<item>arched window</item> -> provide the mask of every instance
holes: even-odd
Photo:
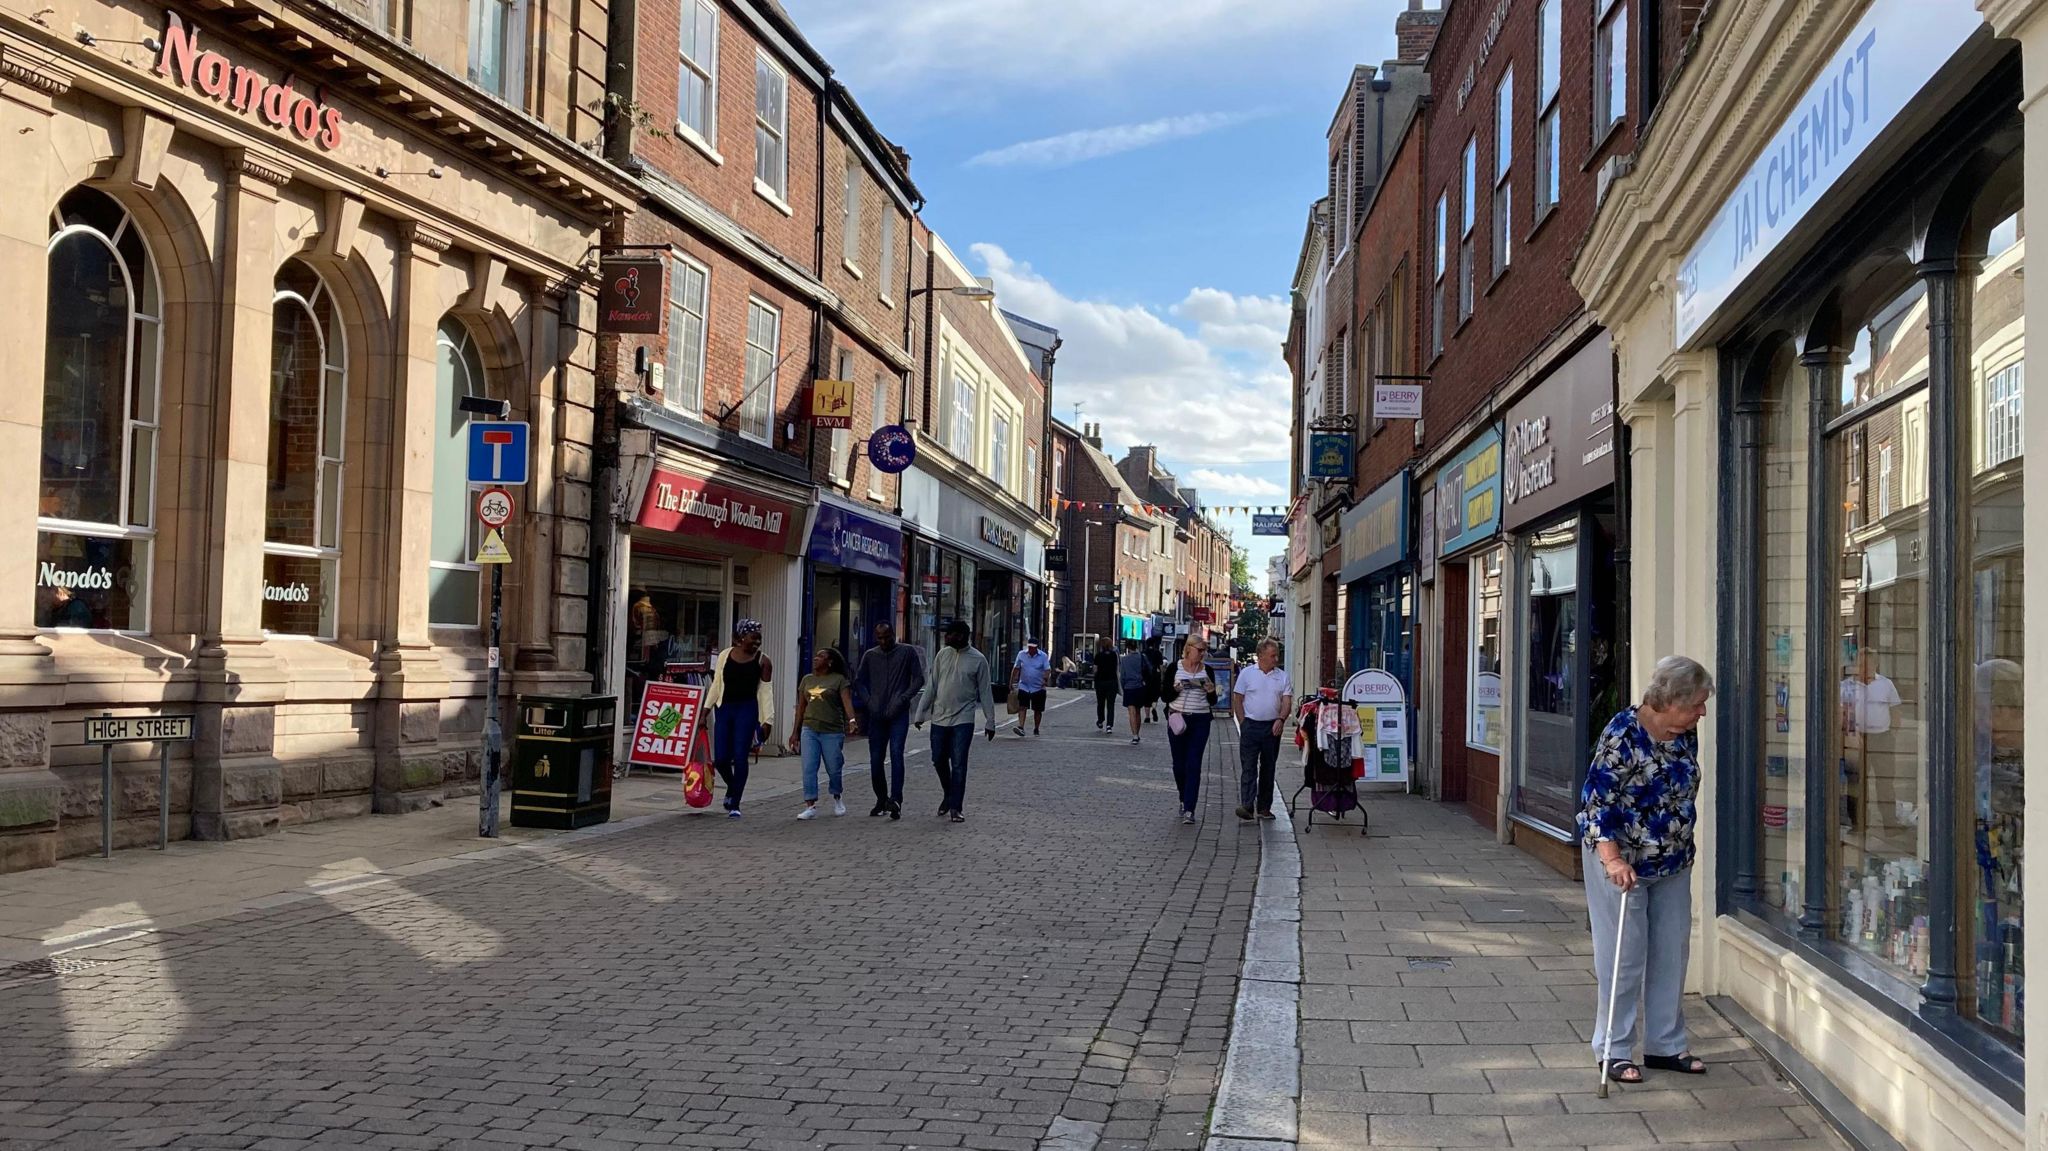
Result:
[[[151,542],[155,536],[154,493],[161,351],[161,295],[152,260],[128,213],[109,195],[80,187],[64,196],[51,220],[39,506],[36,620],[39,627],[146,631]]]
[[[473,561],[476,543],[472,497],[466,481],[466,415],[460,407],[461,399],[488,395],[486,376],[474,341],[463,325],[451,317],[442,319],[437,336],[437,373],[432,528],[428,595],[429,625],[439,627],[477,627],[480,613],[480,568]]]
[[[346,355],[345,338],[330,291],[314,270],[295,259],[284,264],[275,282],[262,618],[265,631],[276,634],[332,637],[341,530]]]

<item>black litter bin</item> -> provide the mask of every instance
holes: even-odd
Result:
[[[604,695],[554,696],[527,695],[515,698],[517,720],[511,758],[511,825],[518,827],[572,829],[607,822],[610,815],[616,710],[616,697]]]

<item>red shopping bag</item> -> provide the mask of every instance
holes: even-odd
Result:
[[[683,774],[685,802],[690,808],[704,808],[711,804],[713,796],[710,780],[711,770],[710,766],[700,761],[692,761],[685,768]]]

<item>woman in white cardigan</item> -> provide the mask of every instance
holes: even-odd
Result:
[[[735,626],[735,642],[716,657],[706,704],[712,715],[713,765],[728,789],[723,803],[729,818],[740,818],[751,752],[768,738],[773,718],[772,661],[762,651],[762,626],[756,621],[744,618]]]

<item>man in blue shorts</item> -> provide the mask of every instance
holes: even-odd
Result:
[[[1023,738],[1025,713],[1029,710],[1033,723],[1032,735],[1040,736],[1047,695],[1046,688],[1051,666],[1049,654],[1041,649],[1036,640],[1027,640],[1025,649],[1017,654],[1013,663],[1012,690],[1016,693],[1018,722],[1017,735]]]

